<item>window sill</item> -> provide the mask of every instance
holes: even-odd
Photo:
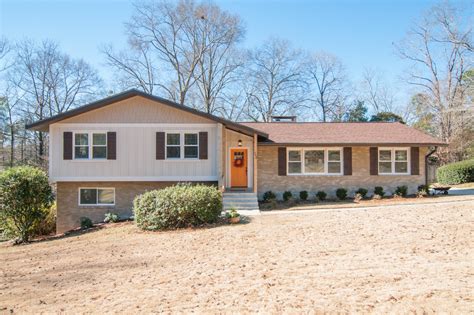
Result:
[[[192,162],[201,161],[205,161],[198,158],[167,158],[161,161],[170,162]]]
[[[327,173],[323,173],[317,174],[317,173],[315,174],[287,174],[287,176],[303,176],[314,177],[319,176],[323,177],[328,176],[344,176],[344,174],[340,173],[329,174]]]
[[[383,176],[408,176],[412,174],[408,173],[378,173],[378,175]]]
[[[115,207],[115,204],[86,204],[88,205],[82,204],[77,205],[80,207],[90,208],[91,207]]]
[[[114,161],[116,160],[109,160],[105,158],[101,159],[74,159],[69,161],[76,162],[101,162]]]

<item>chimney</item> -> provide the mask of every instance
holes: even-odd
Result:
[[[271,116],[271,122],[296,122],[297,120],[297,116]]]

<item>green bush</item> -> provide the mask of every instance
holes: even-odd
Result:
[[[134,215],[137,226],[145,230],[153,230],[170,229],[201,225],[205,223],[213,223],[217,221],[222,210],[222,198],[221,194],[215,187],[203,185],[180,184],[165,188],[165,189],[150,191],[136,197],[134,201]]]
[[[308,198],[308,192],[306,191],[300,191],[299,196],[301,200],[306,201]]]
[[[404,185],[402,186],[397,186],[396,191],[395,189],[395,194],[400,196],[405,197],[407,196],[407,193],[408,187]]]
[[[56,226],[57,208],[56,202],[55,202],[48,208],[44,208],[43,211],[43,219],[33,225],[32,232],[32,236],[48,235],[53,234],[54,234],[56,230]]]
[[[326,199],[327,195],[324,191],[318,191],[316,194],[317,199],[321,201],[324,201]]]
[[[283,194],[283,200],[286,201],[290,200],[292,197],[292,193],[289,191],[285,191]]]
[[[88,229],[93,227],[93,223],[91,219],[87,217],[81,217],[80,219],[80,223],[81,229]]]
[[[347,190],[343,188],[340,188],[336,190],[336,196],[341,200],[345,200],[347,197]]]
[[[105,214],[104,222],[107,223],[111,222],[114,223],[118,222],[120,221],[120,217],[119,215],[115,213],[110,213],[110,212]]]
[[[383,198],[383,197],[385,194],[383,187],[379,186],[376,186],[374,189],[374,194],[377,195],[378,195]]]
[[[9,230],[14,237],[18,237],[21,242],[28,242],[33,233],[33,227],[45,218],[45,209],[50,207],[53,201],[53,196],[51,188],[48,182],[48,178],[44,171],[38,168],[27,166],[9,168],[0,174],[0,220],[3,221],[4,229]]]
[[[276,199],[276,195],[272,191],[268,191],[263,194],[263,200],[264,202],[268,202],[272,200],[275,200]]]
[[[472,160],[467,160],[455,163],[448,164],[437,169],[437,179],[439,183],[449,185],[459,184],[471,182],[474,182],[474,159],[470,159]]]
[[[356,194],[360,194],[362,198],[365,198],[368,192],[368,190],[364,188],[359,188],[356,192]]]

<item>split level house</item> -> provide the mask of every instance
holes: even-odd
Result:
[[[322,190],[333,196],[337,188],[346,188],[351,194],[360,187],[373,191],[373,187],[380,186],[391,193],[400,185],[407,185],[410,193],[414,193],[419,185],[425,184],[426,158],[435,148],[447,144],[401,123],[328,123],[296,122],[295,117],[274,117],[272,122],[234,122],[135,90],[130,90],[28,125],[31,130],[49,132],[49,178],[57,186],[57,232],[61,233],[79,226],[79,217],[88,217],[96,221],[103,221],[105,212],[113,212],[124,216],[132,214],[132,205],[134,197],[148,190],[158,189],[181,182],[204,183],[215,185],[224,191],[224,206],[237,205],[242,209],[258,211],[257,198],[261,198],[264,192],[273,191],[280,199],[283,191],[291,191],[296,194],[303,190],[313,193]]]

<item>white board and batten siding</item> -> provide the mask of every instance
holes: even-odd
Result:
[[[218,181],[217,151],[218,131],[218,123],[168,106],[139,97],[134,98],[120,102],[50,125],[50,179],[55,182],[60,181]],[[108,132],[116,132],[116,160],[63,160],[63,132],[93,132],[95,131]],[[183,133],[188,132],[208,132],[208,159],[170,159],[156,160],[156,132],[179,132]]]

